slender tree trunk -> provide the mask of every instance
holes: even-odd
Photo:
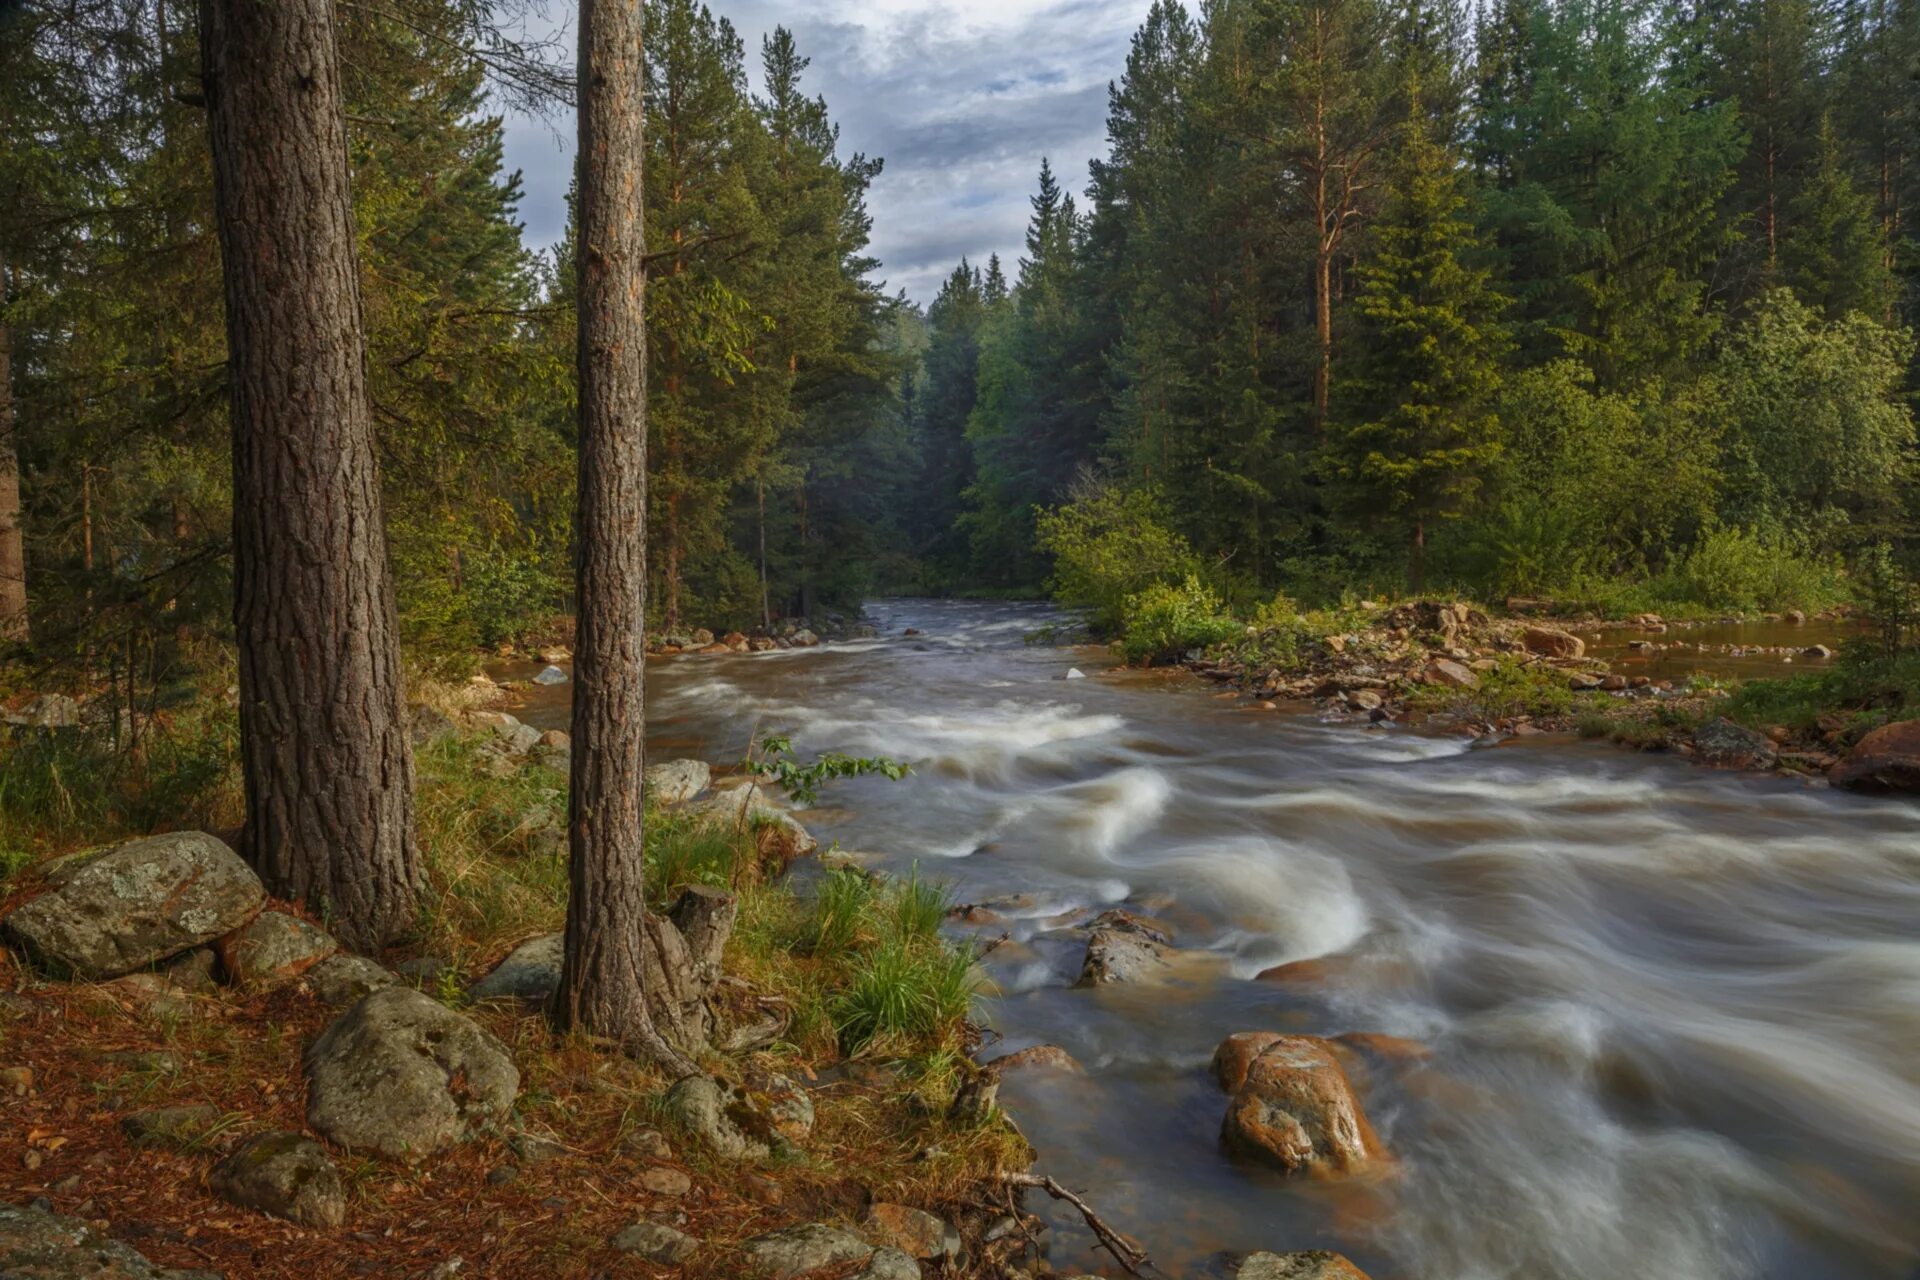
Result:
[[[345,942],[367,950],[397,940],[413,927],[421,878],[412,804],[412,766],[365,366],[366,354],[332,0],[201,0],[202,44],[226,300],[234,448],[234,561],[242,758],[247,797],[246,852],[273,893],[313,905]]]
[[[765,489],[764,477],[756,477],[760,590],[762,599],[763,627],[770,632],[771,626],[767,555]]]
[[[642,0],[580,0],[577,274],[579,411],[577,601],[569,829],[570,891],[562,973],[549,1010],[557,1028],[602,1036],[681,1075],[697,1070],[686,1053],[705,1039],[704,987],[714,979],[733,907],[730,897],[708,894],[691,901],[716,904],[703,918],[719,927],[678,926],[648,913],[644,887],[644,690],[646,558],[646,379],[642,181],[644,158]]]
[[[11,374],[11,331],[4,313],[11,273],[8,263],[0,257],[0,643],[25,643],[31,640],[30,630],[16,432],[17,426]]]

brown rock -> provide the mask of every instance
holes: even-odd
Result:
[[[1256,1253],[1246,1259],[1235,1274],[1237,1280],[1368,1280],[1365,1274],[1340,1254],[1324,1251],[1309,1251],[1284,1254]]]
[[[1016,1068],[1030,1068],[1063,1071],[1077,1074],[1084,1073],[1081,1065],[1061,1047],[1050,1044],[1043,1044],[1019,1050],[996,1058],[985,1065],[1001,1070]]]
[[[1522,643],[1528,652],[1549,657],[1571,659],[1584,657],[1585,645],[1581,639],[1565,631],[1545,626],[1528,626],[1522,634]]]
[[[1889,723],[1864,737],[1850,755],[1834,768],[1830,778],[1834,785],[1857,791],[1877,793],[1920,792],[1920,719]]]
[[[1605,692],[1619,692],[1627,690],[1630,686],[1628,678],[1620,674],[1609,674],[1602,678],[1599,688]]]
[[[665,1197],[676,1198],[686,1195],[691,1190],[692,1182],[688,1174],[676,1168],[661,1166],[647,1169],[641,1176],[641,1184],[649,1193]]]
[[[25,1097],[32,1091],[35,1077],[31,1067],[8,1067],[0,1069],[0,1092],[10,1093],[19,1097]]]
[[[1307,1170],[1340,1174],[1362,1173],[1386,1158],[1345,1073],[1327,1041],[1309,1036],[1278,1036],[1254,1058],[1230,1101],[1221,1135],[1230,1148],[1288,1171]]]
[[[1218,1046],[1212,1060],[1211,1069],[1222,1089],[1230,1093],[1237,1092],[1244,1083],[1254,1061],[1269,1048],[1285,1037],[1275,1032],[1243,1032],[1230,1035]]]
[[[1423,673],[1423,679],[1425,683],[1463,690],[1479,689],[1480,681],[1476,674],[1462,664],[1446,658],[1437,658],[1427,665]]]
[[[876,1203],[871,1208],[863,1227],[866,1239],[880,1246],[895,1248],[917,1259],[932,1259],[959,1254],[960,1242],[957,1232],[941,1218],[916,1208],[894,1203]]]

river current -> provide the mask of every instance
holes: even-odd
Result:
[[[1229,1253],[1334,1248],[1385,1280],[1910,1280],[1920,1259],[1920,806],[1841,795],[1795,781],[1722,774],[1601,745],[1538,739],[1503,747],[1257,710],[1185,676],[1112,672],[1102,652],[1027,645],[1042,607],[910,601],[874,605],[882,639],[767,654],[659,659],[648,668],[653,756],[738,761],[754,733],[789,732],[803,757],[831,750],[911,761],[911,777],[834,783],[806,825],[897,874],[918,866],[994,912],[977,930],[995,988],[980,1009],[1004,1050],[1051,1042],[1070,1052],[1086,1073],[1009,1072],[1001,1098],[1054,1174],[1148,1246],[1166,1276],[1223,1274]],[[1431,1055],[1367,1071],[1363,1101],[1397,1163],[1392,1176],[1361,1183],[1284,1178],[1233,1159],[1218,1142],[1225,1101],[1207,1067],[1219,1040],[1242,1030],[1380,1034],[1418,1041]],[[1121,903],[1173,924],[1181,953],[1164,982],[1076,989],[1084,940],[1066,927]],[[1072,1217],[1054,1217],[1053,1265],[1096,1271],[1104,1259]],[[565,726],[565,685],[521,712],[542,727]]]

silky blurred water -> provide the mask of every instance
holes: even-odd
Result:
[[[822,838],[951,880],[962,903],[1024,895],[979,929],[998,992],[982,1009],[1006,1050],[1048,1041],[1067,1048],[1087,1074],[1010,1073],[1002,1097],[1053,1172],[1148,1244],[1165,1275],[1220,1274],[1230,1251],[1337,1248],[1382,1280],[1908,1280],[1920,1251],[1920,805],[1839,795],[1795,781],[1720,774],[1598,745],[1547,741],[1500,747],[1253,710],[1185,676],[1110,672],[1103,653],[1029,646],[1023,638],[1049,615],[1037,606],[891,601],[872,610],[883,639],[766,655],[668,657],[649,666],[654,756],[738,760],[754,733],[790,732],[802,756],[832,750],[912,761],[912,777],[836,784],[807,823]],[[1234,1161],[1217,1142],[1224,1101],[1206,1070],[1215,1043],[1233,1031],[1391,1033],[1429,1046],[1427,1061],[1369,1072],[1363,1099],[1399,1164],[1393,1176],[1363,1185],[1286,1178]],[[1065,926],[1123,902],[1172,922],[1185,955],[1165,983],[1074,989],[1084,943]],[[1098,1271],[1101,1260],[1072,1219],[1055,1217],[1054,1265]],[[564,727],[567,685],[530,693],[523,719]],[[1271,966],[1310,960],[1301,982],[1257,981]]]

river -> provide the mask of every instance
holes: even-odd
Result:
[[[1010,934],[985,960],[997,988],[981,1009],[1004,1049],[1054,1042],[1087,1073],[1009,1072],[1001,1097],[1052,1172],[1146,1244],[1167,1276],[1222,1275],[1227,1251],[1336,1248],[1382,1280],[1909,1280],[1920,1257],[1920,807],[1842,795],[1784,778],[1725,775],[1601,745],[1543,739],[1500,747],[1256,710],[1182,675],[1110,672],[1103,653],[1026,645],[1043,607],[914,601],[874,606],[883,639],[751,656],[662,658],[649,667],[654,753],[738,761],[754,732],[792,732],[799,753],[883,754],[914,763],[912,777],[836,783],[806,823],[821,838],[950,880],[960,902],[1002,901],[982,941]],[[1361,1184],[1280,1177],[1228,1157],[1217,1140],[1224,1104],[1207,1062],[1225,1034],[1257,1029],[1403,1036],[1431,1048],[1426,1061],[1371,1071],[1364,1101],[1398,1163],[1394,1176]],[[1073,988],[1085,942],[1061,927],[1122,902],[1174,924],[1183,954],[1164,983]],[[1054,1266],[1099,1270],[1083,1229],[1055,1216]],[[542,728],[565,726],[565,685],[521,711]],[[1271,967],[1305,959],[1307,981],[1259,980]]]

